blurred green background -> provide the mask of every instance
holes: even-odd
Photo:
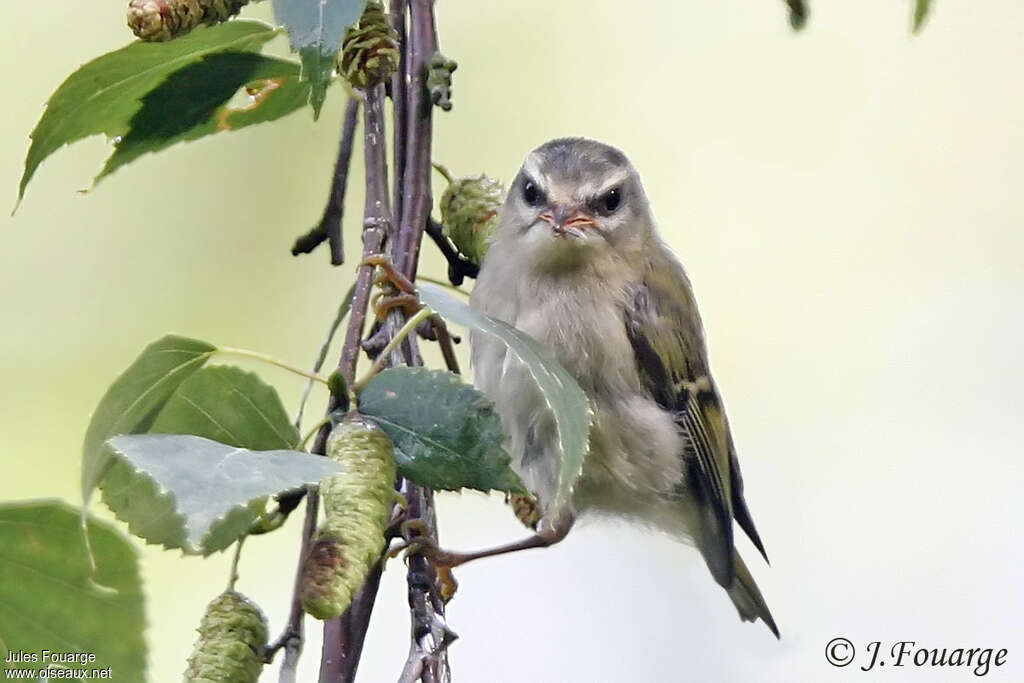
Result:
[[[782,1],[742,0],[622,3],[603,0],[495,2],[442,0],[437,6],[443,51],[459,62],[453,112],[437,114],[435,158],[459,174],[485,171],[509,180],[527,151],[555,135],[586,135],[620,146],[640,170],[663,231],[689,268],[704,315],[716,376],[727,401],[747,484],[747,497],[773,562],[770,568],[745,551],[783,633],[777,643],[762,625],[743,625],[693,550],[641,529],[600,521],[582,527],[559,547],[466,566],[448,620],[461,637],[450,652],[456,681],[830,681],[857,675],[825,664],[823,646],[836,635],[855,642],[912,640],[929,647],[1010,647],[1009,662],[989,678],[1020,681],[1021,548],[1013,526],[1020,520],[1024,298],[1023,5],[1015,0],[939,0],[921,36],[909,36],[910,2],[817,0],[807,31],[791,34]],[[168,331],[261,350],[302,365],[311,363],[353,268],[329,268],[325,252],[293,259],[288,246],[320,216],[335,153],[344,97],[336,88],[316,125],[308,113],[145,157],[82,197],[109,144],[95,137],[45,162],[14,219],[0,218],[0,500],[58,496],[77,503],[79,444],[91,410],[107,386],[145,344]],[[0,115],[0,182],[12,205],[29,136],[51,91],[79,64],[128,42],[121,1],[7,4],[2,55],[8,94]],[[227,579],[228,555],[201,560],[141,547],[147,588],[152,681],[178,679],[203,607]],[[282,532],[247,543],[239,588],[264,605],[276,633],[284,622],[294,569],[299,520]],[[387,572],[360,670],[362,681],[394,681],[406,656],[408,633],[403,574],[397,563]],[[451,547],[474,547],[521,536],[522,530],[497,497],[441,495],[442,540]],[[346,233],[349,254],[357,252],[362,176],[352,173]],[[273,369],[262,371],[294,409],[302,383]],[[302,680],[315,680],[320,628],[312,620]],[[429,245],[422,273],[443,276],[444,266]],[[886,676],[892,680],[955,675],[904,669]],[[246,9],[246,16],[270,17],[269,2]]]

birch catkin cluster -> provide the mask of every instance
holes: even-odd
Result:
[[[501,182],[481,173],[471,177],[449,178],[449,183],[440,200],[440,208],[444,233],[449,237],[456,248],[472,263],[481,264],[489,246],[491,237],[498,225],[498,214],[505,192]]]
[[[185,34],[202,24],[212,25],[222,22],[239,13],[241,9],[250,0],[130,0],[127,13],[127,22],[133,33],[141,40],[155,42],[167,41]]]
[[[320,492],[325,512],[325,521],[319,530],[304,565],[301,586],[301,598],[304,609],[318,619],[329,619],[341,615],[348,607],[370,569],[380,557],[385,545],[385,531],[396,496],[394,486],[396,471],[392,444],[388,436],[373,424],[358,416],[350,416],[334,428],[327,442],[326,455],[343,466],[342,471],[321,482]]]
[[[338,70],[354,88],[364,90],[373,87],[389,78],[398,68],[400,56],[396,33],[390,25],[382,4],[372,0],[366,6],[358,24],[350,28],[346,33],[338,60]]]
[[[255,683],[258,679],[263,666],[263,651],[268,638],[268,629],[266,619],[261,610],[242,594],[230,590],[221,594],[209,604],[198,629],[199,636],[184,676],[185,683]]]

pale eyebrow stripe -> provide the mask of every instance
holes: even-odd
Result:
[[[523,171],[535,182],[541,182],[541,176],[539,160],[536,154],[530,153],[525,160],[523,164]]]
[[[592,184],[585,185],[580,189],[586,197],[599,197],[623,182],[629,177],[628,171],[621,171],[600,185]]]

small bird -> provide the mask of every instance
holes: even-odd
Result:
[[[578,517],[595,514],[624,518],[656,528],[699,548],[715,580],[728,592],[743,620],[761,619],[778,638],[778,629],[758,588],[734,546],[733,519],[768,560],[743,495],[743,482],[721,398],[709,371],[704,333],[691,286],[682,264],[660,236],[637,171],[622,152],[605,144],[580,137],[551,140],[528,155],[510,188],[470,300],[471,306],[534,337],[574,376],[590,400],[593,416],[588,452],[568,510],[547,510],[555,489],[560,454],[552,419],[528,374],[500,342],[479,333],[470,336],[475,383],[493,402],[505,428],[513,465],[544,511],[532,539],[470,555],[445,554],[449,567],[469,559],[560,542]]]

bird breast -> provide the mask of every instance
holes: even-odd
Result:
[[[642,387],[623,320],[623,307],[629,288],[606,282],[582,282],[577,279],[574,286],[556,280],[521,282],[503,290],[503,302],[490,311],[543,344],[576,379],[590,400],[593,416],[589,451],[585,459],[582,477],[576,488],[573,512],[600,511],[631,516],[647,517],[637,508],[637,492],[662,499],[678,496],[682,473],[683,440],[671,415],[655,403]],[[557,430],[543,400],[525,368],[500,345],[475,336],[471,339],[477,385],[494,401],[507,433],[509,450],[525,482],[544,505],[556,488],[561,454],[557,446]],[[486,281],[484,291],[474,291],[474,299],[489,292]]]

